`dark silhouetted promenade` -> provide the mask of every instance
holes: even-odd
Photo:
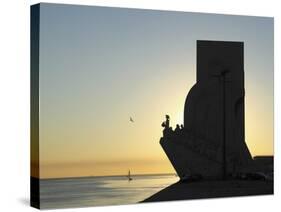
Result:
[[[198,199],[207,198],[230,197],[237,196],[260,195],[273,194],[273,181],[250,180],[252,181],[233,180],[221,181],[222,180],[213,181],[209,181],[205,180],[205,181],[192,182],[188,183],[183,183],[179,182],[172,185],[164,189],[143,201],[144,202],[168,201],[179,200]]]

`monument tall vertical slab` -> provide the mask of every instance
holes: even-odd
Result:
[[[216,103],[218,108],[223,108],[220,114],[222,117],[222,125],[220,134],[222,134],[221,144],[225,157],[225,163],[228,172],[234,172],[237,167],[249,162],[251,156],[245,143],[245,129],[244,99],[245,95],[244,82],[244,42],[210,41],[197,41],[197,82],[201,84],[207,84],[215,78],[219,81],[219,86],[218,93],[221,97],[222,101]],[[220,95],[219,90],[222,90]]]

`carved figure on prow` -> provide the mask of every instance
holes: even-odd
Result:
[[[175,132],[176,135],[180,135],[179,134],[181,130],[179,124],[177,124],[174,132]]]
[[[167,136],[171,135],[172,131],[173,133],[172,127],[170,127],[170,119],[169,115],[167,115],[165,116],[166,120],[164,122],[163,121],[161,126],[164,127],[163,133],[163,137],[167,137]]]

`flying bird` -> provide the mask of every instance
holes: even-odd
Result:
[[[133,121],[132,117],[130,117],[130,121],[134,123],[134,119]]]

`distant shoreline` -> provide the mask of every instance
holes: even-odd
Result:
[[[98,176],[100,175],[94,176],[80,176],[66,177],[62,177],[46,178],[40,178],[31,176],[31,178],[35,178],[41,180],[52,180],[69,179],[73,179],[80,178],[78,179],[85,178],[94,178],[111,177],[124,177],[128,175],[125,174],[123,175],[102,175]],[[154,174],[131,174],[132,177],[145,176],[158,176],[171,175],[175,175],[176,177],[176,173],[156,173]]]

